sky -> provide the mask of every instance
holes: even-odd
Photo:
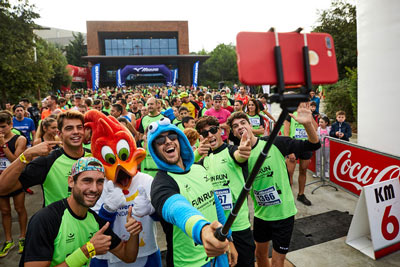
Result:
[[[34,21],[39,25],[75,31],[86,32],[86,21],[100,20],[104,21],[147,20],[179,20],[188,21],[189,27],[189,52],[197,52],[203,49],[210,52],[219,44],[236,44],[236,34],[241,31],[250,31],[259,32],[266,31],[272,26],[279,32],[292,31],[302,26],[306,32],[311,31],[311,27],[317,25],[318,15],[318,10],[329,9],[332,0],[229,0],[203,0],[199,1],[187,0],[170,0],[166,1],[156,0],[45,0],[30,0],[29,3],[36,5],[36,11],[42,17]]]

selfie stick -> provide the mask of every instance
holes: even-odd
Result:
[[[276,102],[281,104],[282,111],[276,124],[267,142],[257,160],[240,194],[223,227],[218,228],[214,234],[217,239],[223,242],[227,237],[229,230],[237,216],[240,209],[247,197],[247,196],[251,189],[253,183],[262,165],[267,157],[269,151],[280,129],[289,113],[289,112],[293,112],[298,108],[299,103],[308,101],[308,95],[311,90],[311,74],[309,60],[307,41],[306,35],[304,35],[304,41],[303,54],[305,77],[305,87],[302,87],[300,94],[284,94],[284,89],[285,87],[284,82],[281,49],[279,45],[278,35],[271,27],[271,31],[275,32],[275,40],[276,44],[274,51],[277,80],[277,92],[271,96],[271,102]]]

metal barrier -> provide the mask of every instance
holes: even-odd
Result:
[[[329,137],[327,136],[323,138],[321,146],[321,150],[319,159],[320,161],[319,172],[320,170],[320,180],[311,182],[307,184],[306,185],[306,186],[317,183],[321,182],[322,184],[313,189],[311,193],[313,194],[316,190],[322,187],[328,186],[333,187],[337,192],[338,190],[339,189],[335,186],[331,184],[329,177],[325,177],[326,170],[324,165],[326,148],[325,146],[327,138],[329,140],[333,137]],[[331,163],[330,161],[329,164]]]

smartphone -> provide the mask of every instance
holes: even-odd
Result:
[[[242,83],[248,85],[272,85],[277,84],[274,50],[276,45],[274,32],[240,32],[237,36],[237,42],[236,47],[239,78]],[[338,79],[338,75],[335,51],[332,36],[326,33],[306,33],[309,50],[309,57],[311,73],[311,79],[313,84],[329,84],[336,83]],[[304,34],[295,32],[290,32],[286,33],[278,33],[277,35],[281,49],[283,70],[285,85],[292,85],[305,84],[305,79],[303,59]]]

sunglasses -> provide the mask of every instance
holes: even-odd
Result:
[[[212,128],[211,126],[209,130],[204,130],[199,133],[205,138],[207,138],[209,134],[209,133],[214,134],[216,134],[218,131],[219,127],[217,126],[213,126]]]
[[[160,136],[158,137],[154,140],[156,144],[160,146],[161,145],[162,145],[166,142],[166,138],[167,136],[169,140],[174,141],[178,138],[178,135],[175,133],[169,133],[168,135],[164,136]]]

